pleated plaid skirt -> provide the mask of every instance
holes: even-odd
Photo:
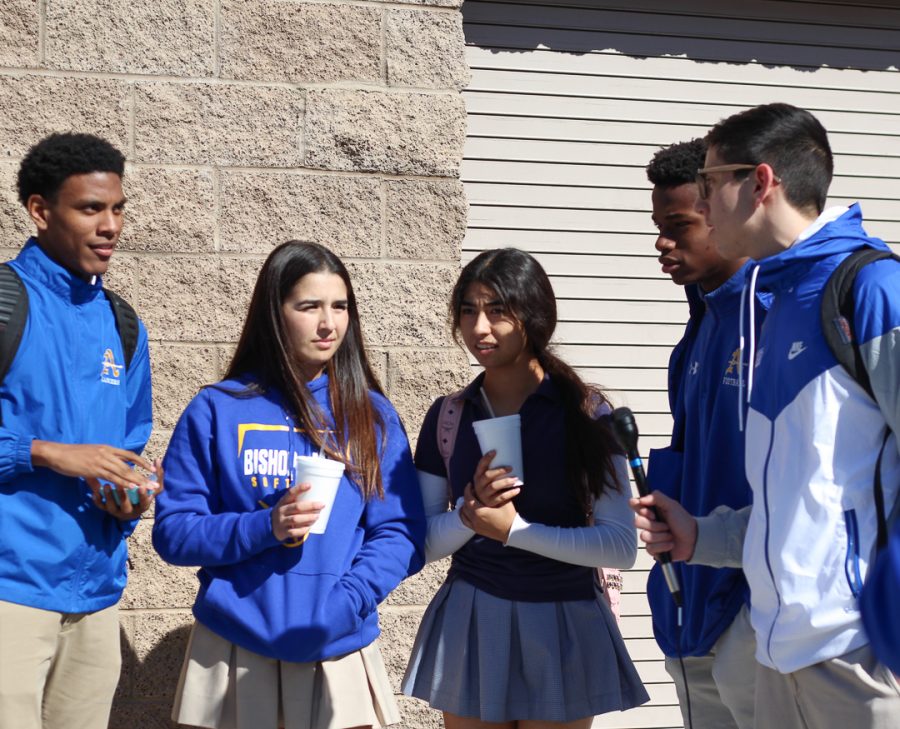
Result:
[[[632,708],[649,700],[626,649],[615,620],[603,599],[536,603],[505,600],[488,594],[460,579],[444,583],[423,616],[402,686],[403,693],[427,701],[433,708],[460,716],[496,722],[527,720],[567,722],[599,714]]]

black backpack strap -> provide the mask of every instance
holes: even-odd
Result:
[[[823,332],[830,349],[838,361],[869,395],[874,400],[874,394],[853,329],[855,306],[853,288],[859,269],[875,261],[890,258],[900,261],[900,257],[888,251],[865,248],[851,254],[839,264],[828,280],[823,294],[821,310],[821,320]],[[873,489],[877,521],[876,552],[887,546],[888,533],[884,494],[881,477],[882,459],[891,431],[888,427],[876,462]]]
[[[851,254],[839,264],[827,281],[823,295],[821,307],[821,321],[823,333],[830,349],[838,361],[874,401],[874,395],[871,385],[853,329],[855,306],[853,288],[857,274],[861,268],[875,261],[890,258],[900,261],[896,255],[888,251],[865,248]]]
[[[139,330],[139,321],[136,313],[132,306],[117,294],[107,289],[103,289],[112,307],[118,332],[122,343],[126,370],[130,365],[137,346]]]
[[[15,357],[23,334],[28,314],[28,293],[18,274],[9,265],[0,265],[0,383],[4,380]]]
[[[888,530],[884,495],[881,477],[881,469],[882,459],[891,431],[887,428],[876,464],[875,471],[873,488],[877,519],[876,546],[876,553],[879,552],[887,546],[888,542]]]

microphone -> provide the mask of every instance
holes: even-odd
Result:
[[[638,428],[632,411],[627,407],[621,407],[614,410],[611,415],[613,429],[620,444],[625,451],[638,491],[641,496],[647,496],[650,492],[647,485],[645,470],[637,449],[638,435]],[[655,557],[660,563],[665,580],[676,606],[682,607],[682,595],[679,582],[671,561],[671,555],[667,551]],[[654,507],[650,507],[658,521],[663,521]]]

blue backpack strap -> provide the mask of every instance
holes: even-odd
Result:
[[[112,308],[117,328],[122,344],[126,370],[128,369],[136,350],[139,332],[139,322],[137,314],[131,305],[116,293],[107,289],[103,289]]]
[[[865,366],[853,328],[855,313],[854,285],[858,272],[865,266],[875,261],[891,258],[900,262],[900,257],[889,251],[865,248],[852,253],[839,264],[829,278],[824,289],[821,305],[821,323],[825,339],[836,359],[873,400],[875,399],[869,376]],[[877,519],[876,550],[880,551],[888,544],[888,534],[885,501],[881,476],[882,457],[891,431],[887,429],[876,463],[873,488]]]

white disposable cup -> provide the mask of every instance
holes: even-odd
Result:
[[[505,416],[472,422],[483,455],[492,449],[497,452],[492,460],[491,467],[511,466],[512,470],[510,475],[518,478],[520,484],[524,483],[524,474],[521,437],[521,419],[519,414]]]
[[[310,533],[319,534],[324,533],[328,522],[345,467],[344,463],[322,457],[312,456],[296,456],[294,462],[294,484],[309,483],[312,489],[300,493],[298,501],[317,501],[325,504],[316,521],[310,528]]]

